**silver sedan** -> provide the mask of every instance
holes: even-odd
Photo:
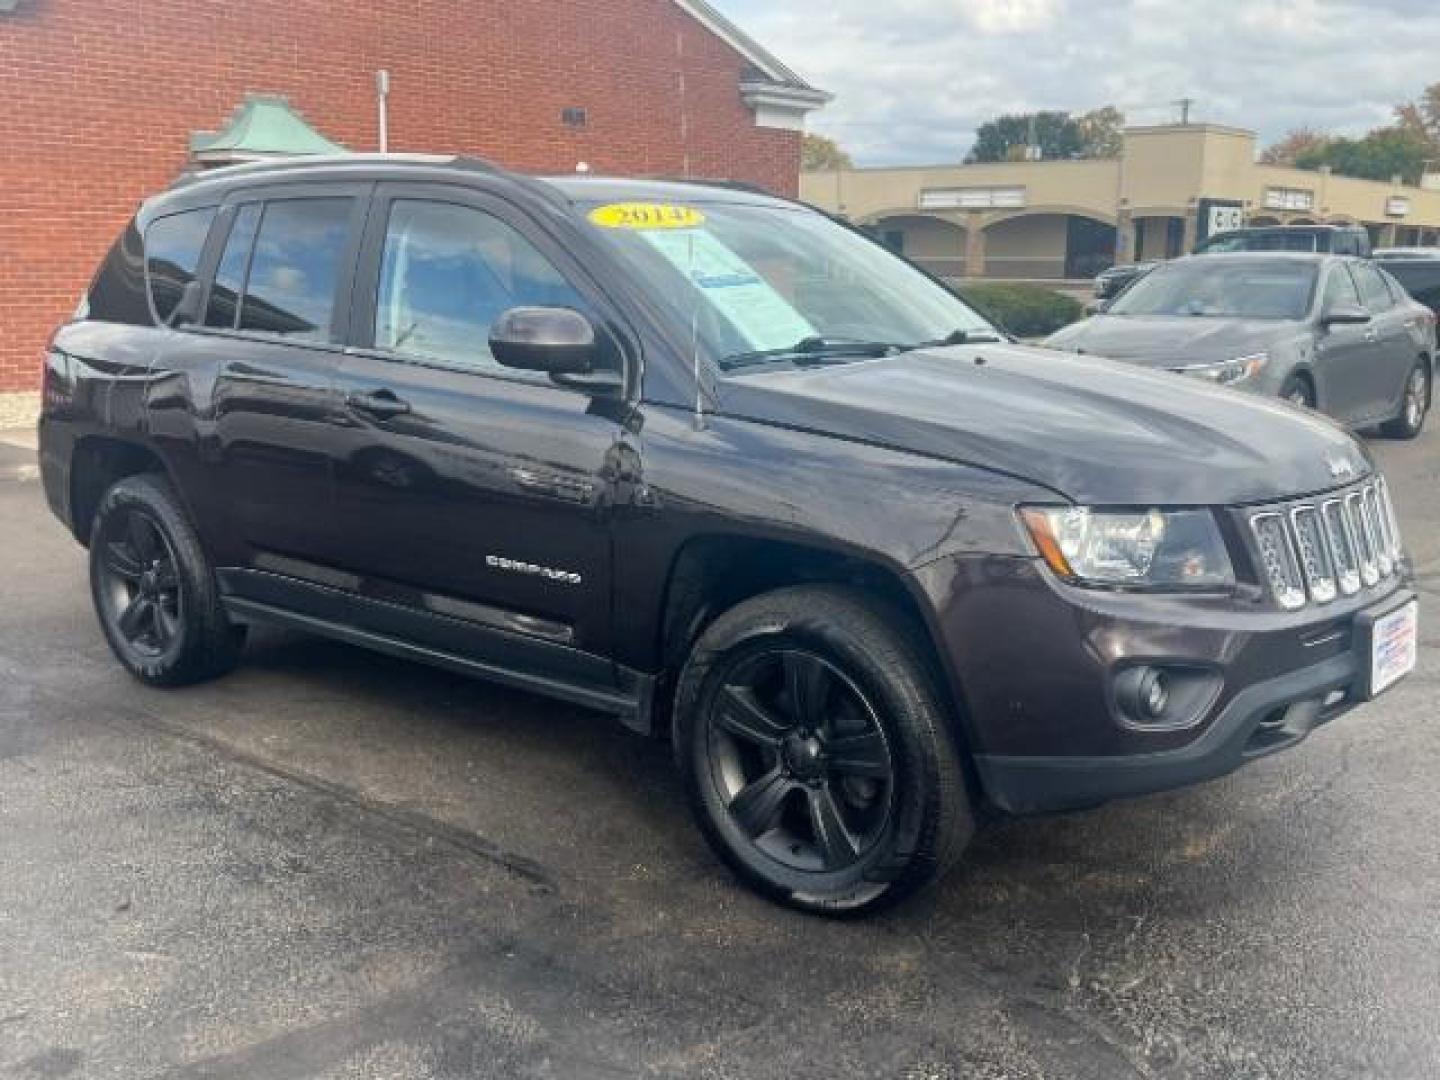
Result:
[[[1167,369],[1317,409],[1354,428],[1380,427],[1387,435],[1411,439],[1421,432],[1431,401],[1437,349],[1435,314],[1409,296],[1393,278],[1368,259],[1318,254],[1241,253],[1182,258],[1157,268],[1092,317],[1061,330],[1046,341],[1050,347]]]

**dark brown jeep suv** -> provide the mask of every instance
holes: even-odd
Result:
[[[48,501],[89,551],[94,604],[114,654],[140,680],[170,687],[220,675],[238,660],[248,623],[280,623],[610,711],[636,730],[669,735],[697,822],[717,851],[746,882],[791,905],[829,913],[872,910],[936,878],[960,856],[984,807],[1019,813],[1080,806],[1206,779],[1288,745],[1404,676],[1415,663],[1416,604],[1387,489],[1362,445],[1323,417],[1170,375],[1016,346],[939,284],[846,225],[800,205],[734,187],[519,176],[463,159],[346,158],[243,166],[188,179],[144,204],[104,262],[79,313],[56,333],[47,357],[41,455]]]

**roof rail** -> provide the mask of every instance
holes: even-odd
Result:
[[[174,189],[209,180],[253,175],[293,168],[353,165],[415,164],[442,165],[488,173],[505,173],[504,168],[477,156],[416,153],[349,153],[329,155],[290,155],[184,173],[170,186]]]

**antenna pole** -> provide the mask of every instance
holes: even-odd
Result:
[[[704,429],[703,394],[701,380],[701,363],[698,336],[699,313],[701,298],[695,286],[695,240],[693,230],[688,237],[688,250],[689,272],[692,288],[697,292],[692,309],[692,339],[691,343],[693,374],[695,384],[694,423],[697,431]]]

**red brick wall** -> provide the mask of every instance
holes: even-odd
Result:
[[[36,388],[40,353],[50,329],[76,304],[100,258],[140,199],[168,183],[183,167],[190,132],[219,130],[248,91],[283,94],[312,125],[352,150],[376,149],[374,71],[391,70],[390,149],[476,153],[521,170],[568,172],[585,160],[598,172],[683,174],[731,178],[749,180],[789,194],[798,186],[800,141],[797,133],[756,128],[737,91],[742,58],[668,0],[245,0],[22,0],[16,12],[0,16],[0,392]],[[588,109],[588,127],[577,132],[561,124],[561,109],[572,104]]]

